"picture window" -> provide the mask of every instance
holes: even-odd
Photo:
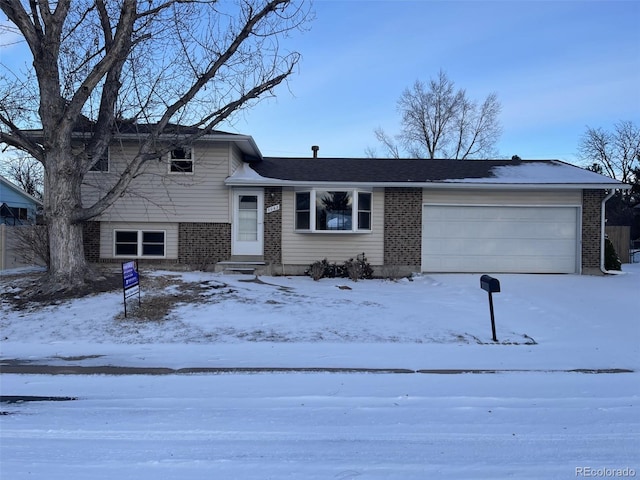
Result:
[[[296,192],[295,205],[295,228],[300,231],[323,232],[335,231],[340,232],[371,231],[371,192],[362,192],[355,190],[310,190],[312,191]]]

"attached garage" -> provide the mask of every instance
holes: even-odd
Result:
[[[279,208],[277,216],[265,214],[265,255],[273,251],[272,264],[287,272],[304,272],[312,261],[325,258],[338,262],[365,253],[377,275],[407,275],[416,271],[458,273],[603,273],[604,220],[603,207],[613,190],[631,188],[608,177],[556,160],[523,160],[517,159],[477,160],[429,159],[276,158],[268,157],[254,162],[230,176],[224,183],[234,188],[265,187],[265,208]],[[312,192],[347,192],[373,194],[367,208],[361,210],[358,201],[345,209],[316,204],[315,208],[333,214],[351,211],[351,218],[367,218],[366,228],[343,227],[338,230],[319,228],[298,228],[296,218],[306,218],[313,207],[297,200],[297,193]]]
[[[425,204],[423,208],[422,223],[422,272],[458,272],[479,273],[483,272],[506,273],[580,273],[580,208],[575,206],[431,205]]]

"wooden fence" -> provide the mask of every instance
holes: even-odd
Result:
[[[42,266],[42,263],[29,247],[26,247],[24,243],[24,236],[21,232],[29,232],[40,227],[32,226],[13,226],[0,224],[0,271],[31,266]]]
[[[629,253],[630,249],[630,226],[606,226],[605,229],[606,234],[611,241],[619,258],[622,263],[630,263],[630,257]]]

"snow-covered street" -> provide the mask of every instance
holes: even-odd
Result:
[[[637,374],[592,375],[575,373],[546,373],[435,375],[417,374],[324,374],[187,375],[181,376],[9,376],[3,379],[3,389],[26,394],[73,395],[79,400],[63,402],[32,402],[1,407],[13,413],[2,418],[2,478],[93,479],[134,478],[184,479],[189,478],[269,479],[282,478],[326,479],[523,478],[575,478],[576,467],[639,469],[638,450],[639,431]]]

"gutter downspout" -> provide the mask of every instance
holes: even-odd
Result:
[[[600,266],[600,270],[605,274],[609,274],[614,272],[607,271],[605,267],[605,235],[606,237],[605,228],[606,220],[605,205],[608,200],[613,197],[615,193],[615,188],[610,191],[601,202],[601,243]]]

